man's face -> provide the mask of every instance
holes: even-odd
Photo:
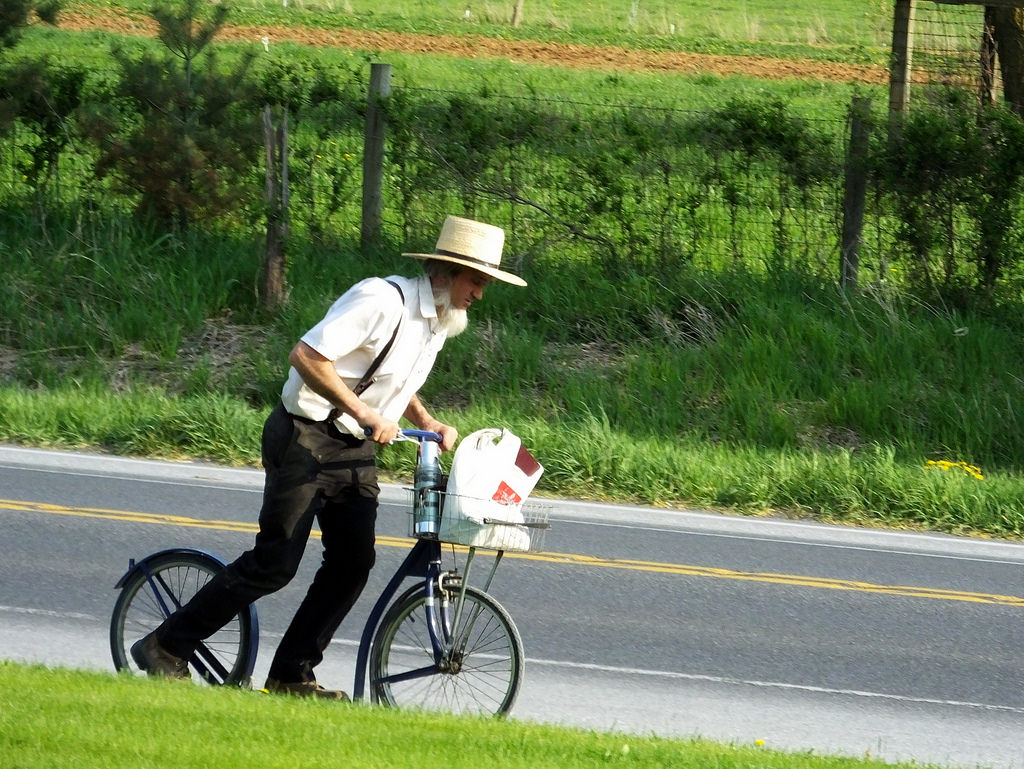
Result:
[[[486,287],[493,279],[489,276],[472,269],[464,269],[453,280],[449,291],[452,308],[458,310],[467,310],[472,303],[482,298]]]

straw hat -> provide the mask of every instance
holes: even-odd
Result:
[[[515,274],[499,269],[504,241],[504,232],[500,227],[449,215],[444,222],[434,253],[429,254],[415,253],[406,253],[402,255],[422,259],[436,259],[451,262],[469,267],[499,280],[518,286],[526,286],[527,282]]]

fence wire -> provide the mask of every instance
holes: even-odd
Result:
[[[387,241],[429,248],[439,220],[451,211],[492,221],[506,228],[513,269],[522,269],[536,260],[590,259],[611,274],[674,269],[687,265],[720,270],[738,264],[767,271],[791,268],[835,277],[839,266],[849,125],[843,120],[806,119],[775,98],[733,101],[713,109],[685,110],[650,104],[607,104],[475,91],[398,88],[387,103],[387,149],[384,172],[384,234]],[[330,104],[298,112],[290,122],[292,224],[295,235],[357,239],[360,231],[365,78],[347,79]],[[30,179],[26,171],[38,137],[18,129],[0,145],[0,195],[7,200],[37,196],[92,210],[129,209],[133,201],[91,174],[94,152],[82,142],[70,143],[43,176]],[[916,8],[914,72],[931,87],[976,88],[984,7],[920,1]],[[868,191],[860,265],[866,280],[883,276],[900,251],[893,235],[901,225],[892,199],[877,186]],[[953,212],[941,256],[947,260],[969,248],[977,235]],[[248,208],[237,215],[258,227],[262,207],[263,169],[253,168]]]
[[[913,79],[918,85],[960,88],[975,92],[982,86],[982,42],[985,31],[985,10],[983,5],[955,4],[936,2],[918,2],[915,9],[915,22],[913,36]]]
[[[422,90],[406,94],[404,121],[396,113],[398,151],[394,178],[396,196],[408,204],[391,223],[415,238],[415,221],[433,221],[446,210],[459,210],[505,223],[521,261],[547,251],[571,252],[606,264],[650,268],[683,263],[712,268],[735,263],[834,270],[838,243],[837,197],[840,193],[845,124],[796,118],[777,102],[737,103],[715,111],[690,111],[645,105],[605,104]]]

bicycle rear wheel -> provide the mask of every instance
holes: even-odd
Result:
[[[391,706],[409,707],[472,715],[505,715],[515,702],[522,681],[524,656],[520,635],[507,611],[491,597],[479,589],[467,587],[458,628],[454,628],[455,602],[437,610],[443,617],[453,649],[449,663],[437,664],[427,624],[425,588],[418,586],[406,592],[391,606],[381,622],[372,644],[370,658],[370,685],[372,701]]]
[[[114,607],[110,628],[110,645],[116,670],[140,672],[130,660],[130,647],[137,641],[157,628],[170,613],[186,603],[208,582],[224,568],[224,564],[213,556],[196,550],[172,550],[152,555],[134,565],[119,583],[121,590]],[[189,661],[194,677],[212,685],[249,685],[257,654],[258,630],[255,607],[250,605],[199,646]]]

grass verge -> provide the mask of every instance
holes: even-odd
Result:
[[[1024,451],[1019,400],[1024,384],[1018,315],[1010,309],[970,312],[920,304],[900,296],[841,296],[825,282],[796,274],[767,277],[737,271],[718,275],[683,269],[615,281],[568,261],[546,269],[523,295],[496,286],[474,312],[469,331],[447,344],[422,395],[433,411],[467,435],[477,428],[503,426],[518,434],[547,468],[539,492],[559,496],[818,518],[829,521],[1010,537],[1024,535],[1024,480],[1018,462]],[[344,249],[326,265],[318,253],[294,250],[289,307],[273,319],[262,315],[248,291],[258,264],[242,245],[205,238],[150,254],[126,236],[83,258],[73,247],[37,242],[38,234],[11,228],[9,242],[23,245],[5,254],[5,282],[0,292],[0,442],[167,458],[195,458],[236,465],[257,465],[262,421],[279,396],[288,349],[350,282],[369,274],[411,273],[409,260],[366,258]],[[382,450],[382,468],[398,481],[411,474],[409,451]]]
[[[916,462],[898,458],[892,448],[869,446],[857,451],[719,447],[694,438],[666,440],[655,435],[639,438],[595,416],[566,423],[513,415],[496,404],[437,412],[441,418],[461,426],[464,435],[483,426],[508,426],[542,459],[546,470],[538,494],[675,507],[688,506],[757,515],[788,515],[832,522],[1014,538],[1024,535],[1024,507],[1019,476],[998,472],[987,475],[963,461],[937,460]],[[0,386],[0,440],[65,449],[106,449],[129,455],[174,459],[198,458],[231,465],[256,465],[264,412],[224,395],[175,397],[153,390],[113,393],[95,389],[36,392]],[[393,481],[410,482],[414,457],[400,446],[380,450],[382,474]]]
[[[460,769],[495,766],[551,769],[620,766],[644,769],[656,767],[737,769],[755,766],[765,769],[829,769],[891,766],[882,762],[775,751],[764,745],[724,745],[702,740],[679,740],[600,733],[515,722],[462,718],[275,697],[248,691],[216,689],[91,672],[55,670],[0,661],[0,754],[7,769],[50,769],[58,765],[80,769],[136,769],[143,766],[231,769],[370,766],[397,769],[432,766]]]

